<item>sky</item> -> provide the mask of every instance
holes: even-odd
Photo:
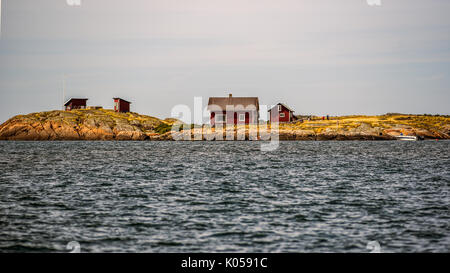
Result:
[[[132,111],[161,118],[170,117],[172,109],[177,105],[193,106],[195,97],[201,97],[205,108],[209,96],[258,96],[261,105],[273,105],[281,101],[294,109],[296,114],[331,115],[345,115],[358,114],[373,115],[395,112],[418,114],[450,114],[450,0],[381,0],[381,6],[369,6],[366,0],[93,0],[81,0],[81,6],[73,5],[77,0],[2,0],[0,50],[0,124],[15,115],[49,110],[62,109],[62,101],[72,97],[89,97],[88,105],[113,108],[113,97],[121,97],[132,102]],[[62,98],[64,74],[66,79],[66,97]]]

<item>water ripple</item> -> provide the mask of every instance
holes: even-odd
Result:
[[[450,142],[282,142],[276,152],[261,152],[257,142],[190,143],[186,142],[0,142],[1,157],[0,168],[0,252],[66,252],[66,244],[71,241],[79,241],[83,252],[277,252],[367,252],[366,246],[369,241],[379,241],[384,252],[450,252],[449,214],[450,158]]]

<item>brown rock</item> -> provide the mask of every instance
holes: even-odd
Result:
[[[0,140],[115,140],[147,140],[153,132],[148,130],[143,131],[143,128],[154,128],[162,122],[158,119],[151,117],[134,114],[126,114],[105,110],[77,110],[68,112],[62,111],[55,111],[29,114],[24,116],[17,116],[0,125]]]

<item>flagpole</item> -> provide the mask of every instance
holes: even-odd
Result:
[[[0,37],[1,39],[2,29],[2,0],[0,0]]]
[[[65,106],[64,105],[65,101],[66,85],[66,76],[67,75],[63,74],[63,95],[62,99],[63,103],[62,102],[63,106],[63,110],[65,110]]]

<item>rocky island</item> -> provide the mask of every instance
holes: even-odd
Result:
[[[129,140],[142,141],[147,140],[154,141],[184,139],[207,140],[217,140],[222,138],[216,138],[217,131],[206,126],[194,125],[184,125],[185,130],[179,129],[182,123],[175,119],[160,119],[135,113],[117,113],[112,110],[98,109],[88,110],[56,111],[42,112],[16,116],[10,119],[0,126],[0,140],[33,140],[37,141],[50,140]],[[450,139],[450,116],[387,114],[380,116],[353,116],[333,117],[329,119],[313,118],[279,125],[279,140],[390,140],[401,134],[418,136],[427,139]],[[270,127],[253,125],[247,126],[243,129],[256,130],[258,136],[262,133],[270,131]],[[252,139],[247,130],[243,139],[257,140],[261,138]]]

